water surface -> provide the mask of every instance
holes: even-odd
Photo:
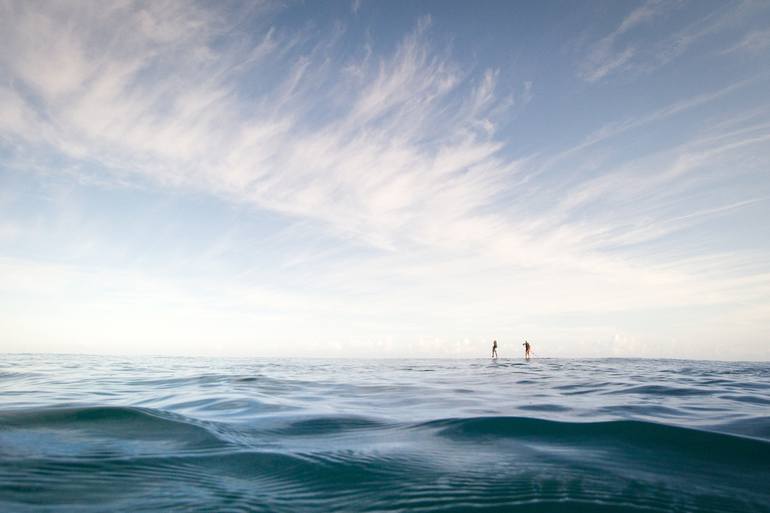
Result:
[[[616,359],[578,360],[297,360],[175,358],[132,358],[48,355],[0,355],[0,511],[260,511],[293,512],[373,511],[458,512],[525,511],[770,512],[770,364]]]

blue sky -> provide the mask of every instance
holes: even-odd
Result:
[[[765,2],[255,2],[0,2],[0,350],[11,351],[289,356],[485,356],[494,337],[503,356],[518,355],[525,337],[541,356],[625,356],[748,359],[770,359],[770,6]]]

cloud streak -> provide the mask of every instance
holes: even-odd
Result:
[[[611,32],[588,45],[587,52],[578,63],[577,69],[579,77],[590,83],[597,83],[614,77],[622,80],[642,74],[648,74],[680,58],[698,44],[704,45],[715,35],[727,33],[754,17],[762,18],[767,15],[766,7],[760,3],[739,1],[722,4],[704,15],[692,16],[686,3],[669,3],[656,0],[647,0],[627,14]],[[722,54],[738,51],[760,51],[766,44],[767,34],[760,29],[747,34],[734,45],[722,50]],[[675,26],[668,18],[674,18],[682,16],[686,22]],[[661,35],[655,25],[667,28]]]

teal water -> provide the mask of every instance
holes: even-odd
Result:
[[[0,512],[80,511],[473,512],[513,511],[770,512],[770,364],[618,359],[592,360],[392,360],[368,361],[171,358],[134,358],[46,355],[0,355]]]

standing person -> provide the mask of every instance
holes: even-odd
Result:
[[[530,359],[531,355],[531,346],[526,339],[523,345],[525,350],[525,359]]]
[[[493,341],[492,352],[492,358],[496,358],[498,357],[497,348],[497,341],[495,340]]]

